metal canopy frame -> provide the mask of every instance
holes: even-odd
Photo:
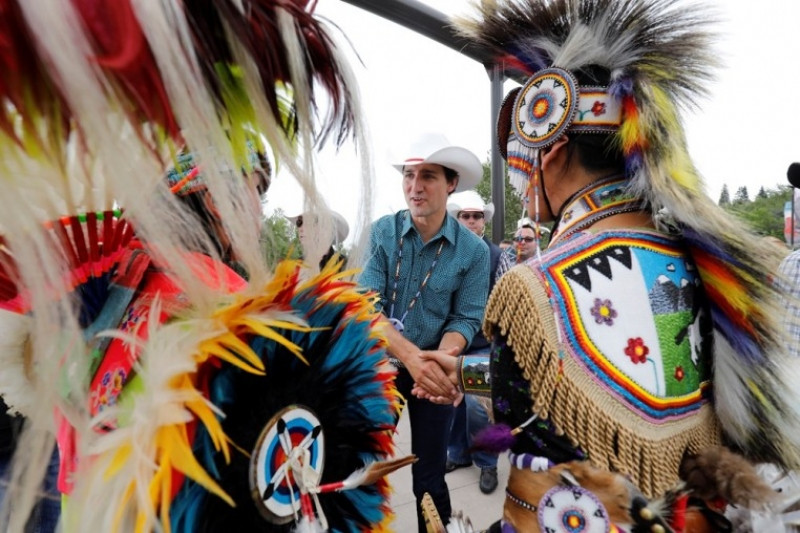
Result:
[[[437,10],[416,0],[343,0],[344,2],[396,23],[452,49],[482,64],[486,70],[491,84],[490,99],[491,119],[490,130],[493,136],[503,96],[503,83],[507,75],[501,66],[496,64],[488,50],[478,46],[455,33],[447,17]],[[491,147],[490,168],[492,201],[495,207],[492,230],[492,241],[498,243],[504,238],[505,192],[503,171],[504,167],[497,144],[493,142]]]

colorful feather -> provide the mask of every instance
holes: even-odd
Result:
[[[623,153],[631,190],[657,214],[653,222],[664,230],[682,234],[703,281],[715,332],[713,354],[715,409],[729,440],[748,457],[800,468],[800,395],[792,384],[800,373],[799,362],[787,357],[778,318],[782,312],[771,276],[779,270],[777,253],[706,196],[704,184],[689,155],[679,111],[696,106],[718,64],[711,45],[715,35],[708,29],[715,16],[702,5],[687,6],[680,0],[509,0],[481,3],[475,16],[458,18],[455,25],[462,34],[493,51],[512,66],[533,71],[554,65],[587,76],[598,67],[610,72],[610,92],[622,105],[622,122],[614,140]]]
[[[286,305],[308,322],[308,328],[275,329],[286,340],[282,344],[267,336],[249,335],[249,345],[263,360],[267,375],[259,376],[231,368],[222,371],[213,379],[211,399],[227,413],[222,425],[231,440],[249,452],[266,422],[283,406],[298,403],[310,408],[320,419],[325,436],[326,451],[337,459],[326,463],[321,484],[338,483],[372,465],[379,465],[393,453],[391,437],[399,407],[398,397],[393,385],[393,375],[385,365],[385,341],[372,325],[375,317],[371,301],[340,273],[333,262],[317,277],[301,282],[298,277],[298,263],[285,262],[278,269],[285,277],[272,284],[274,305]],[[196,442],[199,456],[211,461],[205,468],[220,472],[221,486],[239,503],[235,510],[198,489],[194,483],[187,483],[177,497],[176,506],[184,512],[172,515],[177,531],[212,531],[220,524],[241,528],[266,527],[252,499],[247,481],[248,457],[234,453],[228,465],[217,451],[209,453],[211,440],[205,437]],[[333,532],[376,528],[390,513],[387,505],[388,487],[381,470],[376,475],[347,490],[319,495],[321,506]],[[185,513],[200,508],[198,500],[203,501],[201,522]],[[301,348],[304,360],[292,353],[291,344]],[[272,526],[275,531],[289,530],[290,526]],[[410,458],[403,458],[395,466],[402,466]]]
[[[0,0],[0,171],[4,192],[0,199],[0,298],[4,309],[28,313],[22,349],[31,338],[31,422],[15,462],[8,516],[0,516],[0,527],[17,529],[32,507],[50,450],[53,412],[58,411],[67,466],[75,481],[66,528],[106,531],[166,529],[180,515],[193,530],[198,521],[177,511],[200,512],[195,499],[174,498],[184,489],[228,506],[232,496],[220,481],[225,464],[242,456],[241,446],[228,435],[220,406],[232,400],[222,393],[225,375],[287,380],[273,375],[262,350],[272,349],[301,370],[313,366],[337,383],[352,383],[365,392],[363,406],[347,405],[342,415],[366,425],[380,412],[366,445],[378,457],[390,451],[396,394],[390,385],[392,374],[383,363],[383,339],[375,332],[372,299],[328,271],[326,281],[304,286],[297,265],[282,266],[274,273],[264,260],[258,225],[261,207],[243,173],[265,170],[248,156],[266,143],[302,184],[312,207],[320,203],[314,177],[312,147],[330,137],[339,143],[349,136],[365,144],[354,77],[328,29],[313,16],[313,3],[296,0],[181,1],[147,2],[92,0],[28,2]],[[130,333],[110,319],[103,336],[97,337],[98,319],[108,308],[124,255],[143,251],[175,292],[173,299],[149,297],[148,312],[156,312],[146,330]],[[162,179],[167,166],[188,148],[194,155],[223,236],[252,281],[246,290],[233,283],[206,229]],[[134,375],[116,407],[100,412],[91,408],[89,381],[103,352],[97,345],[110,339],[129,344]],[[378,525],[387,517],[385,480],[337,500],[345,510],[360,508],[358,523]],[[308,355],[308,347],[331,343],[330,366]],[[328,116],[316,115],[326,96],[331,102]],[[349,469],[369,462],[354,452]],[[364,219],[369,221],[370,189],[366,186]],[[362,144],[364,176],[369,176],[368,152]],[[347,345],[367,355],[354,361]],[[308,315],[322,324],[308,329]]]

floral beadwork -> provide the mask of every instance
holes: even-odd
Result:
[[[120,330],[125,331],[131,331],[146,313],[148,307],[141,305],[134,306],[130,306],[126,311],[120,324]]]
[[[108,371],[104,373],[101,379],[100,387],[92,391],[90,400],[92,411],[98,413],[109,407],[114,406],[117,402],[118,397],[122,390],[126,381],[127,374],[125,370],[121,368],[117,368],[113,371]]]
[[[645,363],[647,360],[647,356],[649,353],[649,348],[645,345],[644,340],[640,337],[628,339],[628,344],[624,351],[634,364]]]
[[[592,112],[594,116],[600,116],[606,113],[606,104],[603,102],[599,101],[595,101],[591,109],[591,113]]]
[[[595,298],[594,305],[591,310],[591,313],[597,324],[605,324],[610,326],[614,324],[614,319],[618,316],[617,310],[613,309],[611,301],[607,299]]]

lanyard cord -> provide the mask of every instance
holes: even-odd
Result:
[[[397,327],[397,322],[402,326],[408,314],[414,306],[426,285],[440,257],[445,239],[441,238],[435,257],[416,293],[408,305],[406,310],[398,321],[394,316],[394,312],[397,294],[397,289],[400,276],[400,269],[402,258],[402,249],[404,240],[404,236],[400,237],[398,245],[398,255],[396,263],[395,273],[390,304],[390,320]],[[398,328],[400,332],[403,328]]]

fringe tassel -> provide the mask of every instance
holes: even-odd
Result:
[[[557,328],[548,297],[541,282],[530,267],[515,267],[499,281],[489,300],[484,321],[484,333],[488,336],[497,331],[506,336],[524,376],[530,382],[533,411],[541,418],[550,418],[563,433],[588,454],[589,461],[599,468],[626,473],[648,498],[661,494],[677,482],[680,463],[686,451],[695,453],[706,447],[720,444],[720,432],[717,420],[711,406],[705,405],[692,417],[657,426],[652,424],[642,431],[641,419],[608,397],[607,393],[569,357],[560,358],[556,342]]]

